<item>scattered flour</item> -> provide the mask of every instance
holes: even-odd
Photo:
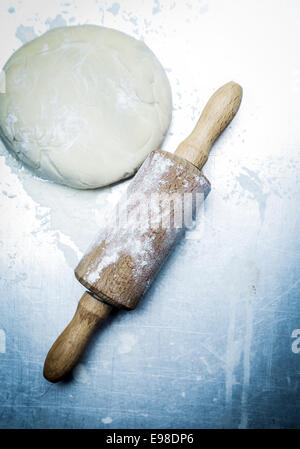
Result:
[[[137,342],[137,338],[135,335],[128,333],[122,333],[120,336],[120,343],[118,347],[118,352],[121,354],[125,354],[131,352],[131,351]]]
[[[89,379],[87,371],[83,364],[79,363],[73,370],[73,376],[75,380],[81,383],[85,383],[84,384],[88,383]]]
[[[102,418],[102,420],[101,420],[103,424],[111,424],[113,420],[112,419],[111,417],[104,417],[106,418]]]

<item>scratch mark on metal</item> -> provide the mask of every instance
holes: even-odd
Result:
[[[225,395],[226,411],[226,415],[228,422],[231,422],[231,417],[232,409],[231,411],[232,397],[232,389],[234,381],[233,368],[234,370],[234,354],[233,349],[235,331],[236,311],[236,294],[232,294],[230,301],[230,318],[227,335],[226,356],[225,374],[226,378],[225,383]]]
[[[244,345],[243,368],[243,381],[241,399],[241,419],[240,423],[239,428],[243,429],[247,428],[248,424],[248,416],[247,407],[249,391],[250,375],[250,363],[251,349],[253,330],[253,300],[256,294],[256,290],[252,289],[252,283],[249,287],[250,292],[246,304],[246,331]]]
[[[4,330],[2,329],[0,329],[0,353],[5,354],[6,352],[6,334]]]

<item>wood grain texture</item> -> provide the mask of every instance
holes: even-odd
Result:
[[[77,363],[83,352],[92,334],[103,322],[111,311],[112,307],[96,299],[87,292],[85,292],[79,302],[75,315],[67,327],[60,335],[55,342],[48,353],[45,361],[43,375],[49,381],[54,383],[64,378],[73,368]]]
[[[242,89],[240,85],[234,82],[229,82],[217,90],[208,101],[193,131],[177,148],[175,154],[189,161],[201,170],[208,158],[209,153],[215,141],[232,120],[239,108],[242,98]]]

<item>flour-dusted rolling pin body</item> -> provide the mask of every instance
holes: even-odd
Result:
[[[154,278],[162,263],[184,230],[180,219],[177,227],[174,226],[174,213],[180,214],[184,204],[179,200],[189,200],[187,194],[200,193],[204,198],[210,189],[210,184],[197,168],[189,162],[173,154],[158,150],[150,154],[129,186],[125,196],[120,202],[121,207],[115,209],[113,218],[101,232],[92,248],[83,258],[75,270],[76,277],[87,289],[113,306],[134,309]]]
[[[210,184],[200,171],[207,159],[213,143],[230,122],[238,110],[242,96],[242,89],[237,83],[230,82],[219,89],[210,99],[203,111],[199,120],[190,136],[180,144],[174,155],[160,150],[154,151],[147,158],[129,186],[126,196],[115,210],[110,222],[101,231],[95,243],[81,261],[75,270],[76,277],[91,293],[86,292],[81,299],[74,317],[66,329],[58,338],[48,353],[44,368],[44,376],[50,381],[55,382],[63,378],[77,363],[93,331],[105,320],[113,306],[120,308],[134,309],[151,283],[166,257],[184,230],[183,224],[188,204],[195,205],[195,197],[204,199],[210,189]],[[178,220],[175,203],[179,194],[181,218]]]

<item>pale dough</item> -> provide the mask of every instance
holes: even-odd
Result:
[[[38,175],[66,185],[82,189],[95,188],[111,184],[134,173],[151,150],[159,148],[166,133],[171,119],[171,95],[169,83],[163,68],[153,53],[144,43],[116,30],[90,25],[56,28],[25,45],[15,52],[4,67],[6,78],[6,94],[0,94],[0,133],[7,146],[23,161],[34,169]]]

